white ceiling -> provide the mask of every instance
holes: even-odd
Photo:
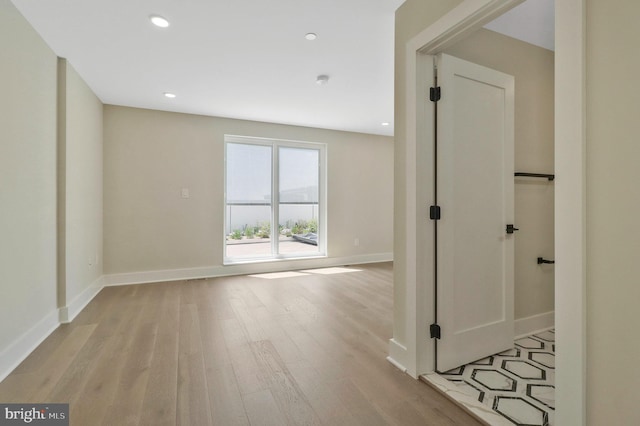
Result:
[[[554,0],[529,0],[512,9],[484,27],[541,47],[550,50],[554,50],[554,32],[555,28],[554,23]]]
[[[11,0],[59,57],[65,57],[104,103],[179,112],[387,135],[393,135],[394,11],[404,0],[204,0]],[[164,30],[153,26],[147,18],[152,14],[162,15],[172,23]],[[316,77],[322,74],[330,76],[329,84],[322,86],[316,84]],[[514,25],[503,24],[508,30],[490,27],[500,32],[526,27],[522,23]],[[317,33],[318,39],[310,42],[303,37],[309,32]],[[529,0],[526,4],[550,3],[554,0]],[[165,99],[163,92],[176,93],[176,99]],[[529,22],[530,11],[525,13],[525,23]]]

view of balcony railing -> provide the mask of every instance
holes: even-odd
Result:
[[[272,254],[271,230],[272,216],[272,205],[267,202],[228,202],[226,216],[226,256],[239,258],[267,256]],[[317,238],[318,214],[319,203],[310,201],[284,201],[279,203],[278,251],[283,254],[318,252]]]

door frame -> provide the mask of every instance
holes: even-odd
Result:
[[[555,285],[555,326],[557,339],[561,342],[556,353],[556,422],[565,425],[586,425],[586,291],[585,166],[586,162],[585,99],[585,0],[556,0],[555,6],[555,175],[555,255],[558,262],[555,266]],[[432,164],[433,120],[428,110],[433,107],[425,103],[427,90],[433,81],[431,56],[456,43],[525,0],[465,0],[406,44],[406,122],[397,124],[404,126],[406,131],[406,215],[403,219],[406,227],[406,310],[403,314],[406,322],[406,339],[403,346],[391,339],[389,360],[415,377],[434,370],[435,355],[433,345],[428,343],[428,326],[434,317],[433,303],[428,303],[434,288],[433,276],[420,259],[433,258],[431,226],[424,226],[424,200],[429,198],[431,190],[419,184],[432,173],[428,165]]]

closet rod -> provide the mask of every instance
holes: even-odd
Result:
[[[514,175],[517,176],[534,177],[545,178],[549,180],[549,181],[553,181],[555,179],[555,175],[553,174],[545,174],[533,173],[519,172],[515,172]]]

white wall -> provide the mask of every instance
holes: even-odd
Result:
[[[158,111],[105,105],[105,158],[104,197],[105,273],[110,276],[119,274],[195,268],[217,268],[213,273],[223,274],[239,268],[222,267],[224,234],[224,135],[228,134],[327,143],[328,167],[328,254],[330,258],[360,261],[390,259],[392,255],[393,179],[393,140],[388,137]],[[277,263],[279,268],[308,267],[308,263],[290,261]],[[274,264],[252,265],[253,270],[274,268]],[[181,188],[189,188],[191,198],[181,199]],[[354,246],[354,238],[359,238],[359,246]],[[153,275],[158,279],[168,278],[162,275]]]
[[[0,64],[0,77],[3,83],[3,98],[0,105],[0,378],[15,366],[16,362],[57,325],[56,280],[56,56],[8,0],[0,0],[0,50],[2,57]]]
[[[60,255],[59,270],[59,301],[62,321],[70,320],[100,288],[103,271],[103,125],[103,105],[70,64],[64,59],[59,59],[59,98],[58,102],[59,166],[58,170],[59,184],[59,251]]]
[[[589,425],[640,425],[640,412],[638,408],[640,375],[640,340],[638,336],[640,289],[640,173],[638,162],[640,158],[640,93],[637,82],[640,71],[640,57],[638,53],[640,2],[617,0],[607,2],[587,0],[586,52],[587,64],[586,108],[587,138],[586,191],[587,205],[586,216],[587,248],[587,417]]]
[[[0,303],[0,378],[4,377],[62,321],[67,321],[77,314],[102,287],[102,104],[68,63],[55,55],[9,1],[0,0],[0,49],[3,53],[0,69],[5,88],[4,99],[0,106],[1,142],[0,147],[0,284],[2,291]]]

